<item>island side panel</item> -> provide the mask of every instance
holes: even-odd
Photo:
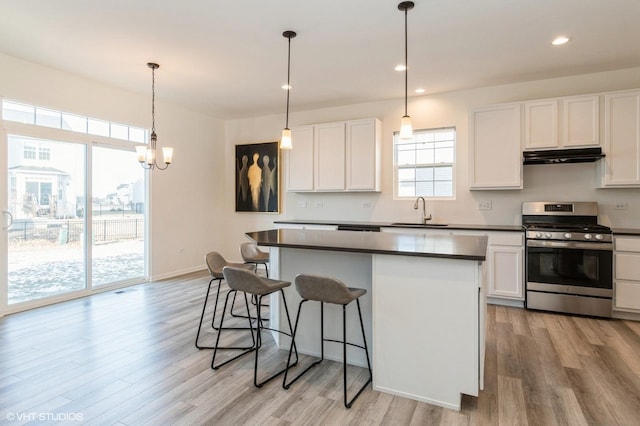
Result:
[[[461,394],[478,395],[479,387],[480,352],[479,337],[479,314],[481,271],[478,261],[386,255],[373,255],[373,284],[374,378],[373,385],[376,390],[399,395],[453,409],[460,410]]]
[[[277,248],[278,270],[278,278],[293,283],[285,291],[292,323],[295,323],[300,297],[295,289],[295,278],[299,273],[329,276],[342,280],[347,286],[367,289],[367,294],[360,298],[362,314],[370,357],[372,357],[372,341],[373,335],[371,317],[372,295],[372,254],[288,248]],[[305,302],[296,339],[296,345],[300,353],[320,356],[320,307],[318,302]],[[342,306],[325,304],[324,312],[325,338],[342,340]],[[362,345],[362,338],[355,300],[347,308],[347,341]],[[349,364],[366,367],[366,358],[362,349],[348,347],[347,355]],[[342,362],[342,344],[327,342],[325,346],[325,358]],[[285,310],[280,306],[278,312],[278,321],[281,329],[286,323]],[[282,335],[279,340],[279,348],[289,350],[290,339]]]

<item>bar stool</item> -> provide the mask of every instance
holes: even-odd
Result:
[[[269,277],[269,273],[268,264],[270,260],[270,255],[268,252],[264,252],[259,249],[256,244],[247,242],[240,245],[240,253],[243,259],[246,264],[254,264],[257,272],[258,265],[260,264],[264,265],[267,279]],[[251,303],[256,305],[255,297],[252,297]],[[263,307],[267,307],[270,305],[263,305]],[[233,316],[237,316],[232,313]]]
[[[250,264],[254,264],[257,271],[257,266],[260,264],[264,265],[266,273],[267,278],[269,277],[269,273],[268,264],[270,260],[270,255],[268,252],[264,252],[259,249],[256,244],[247,242],[240,245],[240,253],[245,263]]]
[[[343,343],[343,372],[344,404],[346,408],[350,408],[356,399],[372,381],[372,375],[360,305],[358,298],[366,294],[366,289],[349,288],[341,281],[332,277],[300,274],[295,279],[295,286],[302,299],[299,306],[294,329],[292,342],[294,342],[297,331],[303,304],[308,301],[320,301],[321,358],[313,363],[287,383],[288,366],[283,379],[283,388],[287,389],[305,373],[324,360],[324,341]],[[364,349],[366,356],[369,373],[369,378],[351,400],[347,400],[347,345]],[[343,340],[324,339],[324,303],[342,305],[343,317]],[[364,345],[362,346],[347,342],[346,335],[346,306],[355,300],[356,301]],[[292,345],[288,355],[291,356]],[[289,358],[286,365],[289,366]]]
[[[251,352],[255,351],[253,386],[260,387],[287,370],[291,357],[292,350],[295,351],[296,360],[291,366],[296,365],[298,361],[298,354],[294,341],[290,349],[286,367],[259,382],[257,376],[258,370],[259,350],[262,344],[261,330],[266,329],[287,335],[292,337],[292,328],[288,309],[283,289],[290,286],[291,282],[264,278],[259,276],[252,272],[242,268],[226,266],[223,270],[223,276],[229,287],[236,292],[243,292],[249,321],[249,329],[254,343],[252,347],[244,350],[239,354],[219,364],[214,364],[223,327],[224,315],[229,301],[230,293],[227,293],[223,309],[223,314],[217,335],[211,363],[211,368],[215,370]],[[289,333],[264,326],[261,320],[261,306],[263,297],[279,291],[281,295],[289,329]],[[254,328],[251,324],[247,294],[255,296],[257,300],[256,313],[257,319],[255,329],[258,334],[254,337]]]
[[[217,289],[211,325],[215,330],[219,329],[215,325],[215,318],[220,290],[221,282],[224,278],[223,273],[223,268],[226,266],[230,266],[244,269],[250,271],[255,271],[255,265],[229,262],[224,259],[224,257],[217,252],[208,252],[205,257],[205,262],[211,277],[207,290],[195,342],[196,349],[214,349],[214,346],[204,346],[199,343],[200,334],[209,296],[213,282],[217,280]],[[245,347],[227,347],[227,349],[245,349]],[[234,292],[234,302],[235,300],[235,291],[231,290],[229,293]]]

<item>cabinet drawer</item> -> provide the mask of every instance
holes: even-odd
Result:
[[[640,253],[636,254],[626,253],[616,253],[615,258],[615,275],[616,279],[629,280],[636,280],[640,281],[640,267],[638,266],[640,263]]]
[[[615,308],[640,310],[640,283],[622,282],[616,282]]]
[[[640,252],[640,238],[625,238],[615,237],[615,250],[620,251]]]
[[[492,233],[490,236],[490,245],[515,246],[523,247],[524,241],[524,233]]]

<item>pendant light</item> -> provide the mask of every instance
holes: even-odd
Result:
[[[286,105],[286,118],[285,127],[282,131],[282,135],[280,143],[280,149],[288,150],[292,149],[291,131],[288,124],[289,112],[289,102],[291,86],[290,83],[290,67],[291,39],[297,36],[296,32],[292,31],[285,31],[282,35],[288,39],[288,61],[287,84],[284,88],[287,92]]]
[[[405,19],[404,33],[405,41],[405,57],[404,66],[405,78],[404,101],[404,116],[402,116],[399,137],[401,139],[413,139],[413,132],[411,119],[407,112],[408,72],[408,56],[407,17],[408,11],[414,7],[414,2],[410,1],[405,1],[398,4],[398,10],[404,11]]]
[[[167,169],[172,160],[173,148],[169,147],[162,147],[164,167],[160,166],[157,161],[157,136],[155,130],[155,70],[159,68],[159,64],[150,62],[146,64],[152,71],[152,127],[150,137],[150,142],[149,146],[136,146],[137,157],[138,161],[144,169],[151,170],[156,169],[163,170]]]

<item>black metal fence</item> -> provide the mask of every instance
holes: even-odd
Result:
[[[84,231],[84,219],[63,219],[59,220],[36,221],[32,220],[16,220],[8,232],[9,241],[24,241],[45,240],[51,242],[57,242],[62,244],[82,240]],[[144,239],[144,218],[115,218],[113,219],[94,219],[92,223],[92,235],[94,243],[113,242],[128,239]]]

